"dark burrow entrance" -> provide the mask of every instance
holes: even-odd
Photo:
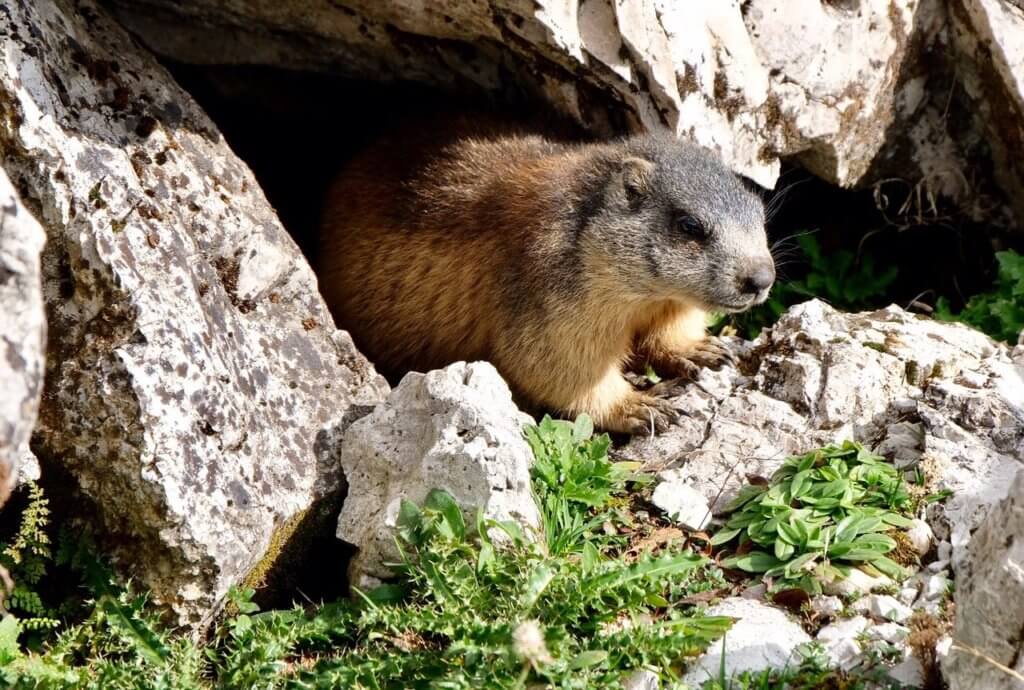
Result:
[[[525,94],[504,94],[500,100],[488,93],[448,93],[412,83],[373,83],[265,67],[190,66],[169,64],[172,73],[216,122],[234,151],[249,164],[286,228],[313,263],[321,200],[329,183],[346,159],[388,127],[395,117],[444,109],[490,110],[511,117],[559,125],[563,134],[577,134]],[[968,297],[991,287],[995,274],[994,251],[1010,247],[1024,252],[1024,239],[996,235],[986,226],[965,219],[952,210],[937,209],[925,218],[898,212],[910,189],[892,183],[881,188],[889,203],[882,204],[877,189],[844,190],[821,180],[788,163],[776,191],[765,192],[766,199],[777,208],[768,225],[770,240],[779,241],[779,282],[816,286],[817,295],[843,309],[868,309],[894,304],[925,313],[942,296],[958,311]],[[313,601],[339,595],[347,589],[343,570],[350,555],[329,529],[302,548],[318,555],[310,565],[290,572],[287,581],[271,583],[261,604],[279,606],[307,597]],[[739,320],[735,324],[741,334],[751,335],[759,325]]]

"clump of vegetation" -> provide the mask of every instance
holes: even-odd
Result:
[[[732,515],[711,540],[712,545],[724,546],[735,542],[733,555],[721,562],[723,566],[775,578],[775,589],[801,588],[812,594],[821,593],[821,582],[845,577],[851,565],[866,565],[899,580],[905,575],[903,568],[885,555],[897,547],[897,542],[885,532],[910,526],[911,522],[905,515],[911,503],[903,478],[893,466],[856,443],[846,442],[840,446],[831,446],[802,455],[788,458],[768,483],[745,486],[726,511]]]
[[[1015,343],[1019,335],[1024,329],[1024,257],[1014,251],[1004,251],[995,253],[998,264],[998,273],[995,285],[991,291],[975,295],[969,299],[963,310],[953,314],[947,299],[943,297],[936,302],[935,317],[945,321],[960,321],[976,328],[999,340]]]
[[[480,514],[468,525],[459,506],[445,492],[433,491],[421,507],[405,502],[400,509],[398,581],[360,595],[357,599],[262,613],[252,601],[252,590],[231,592],[234,614],[225,619],[205,649],[163,625],[145,598],[117,585],[87,540],[67,541],[54,557],[40,550],[41,570],[59,560],[77,572],[90,597],[71,615],[32,647],[26,646],[26,619],[8,615],[0,623],[0,685],[21,688],[378,688],[435,687],[458,688],[547,686],[565,688],[619,687],[624,673],[642,666],[657,669],[665,680],[676,679],[687,656],[698,653],[726,633],[732,619],[702,616],[684,600],[715,576],[706,559],[678,545],[635,555],[626,539],[605,535],[605,524],[618,522],[626,507],[623,494],[636,468],[609,460],[607,436],[594,437],[589,419],[572,424],[548,419],[525,433],[538,456],[532,479],[550,542],[541,535],[524,534],[517,525],[486,520]],[[39,509],[22,515],[29,543],[45,546],[45,515]]]

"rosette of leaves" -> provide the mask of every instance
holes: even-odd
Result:
[[[787,459],[766,485],[746,485],[726,510],[730,515],[724,527],[713,536],[711,544],[719,546],[735,543],[733,555],[722,561],[722,566],[773,577],[775,590],[799,587],[812,594],[821,593],[821,582],[846,577],[851,566],[867,566],[896,579],[905,577],[905,569],[885,555],[897,547],[897,542],[886,532],[909,527],[912,522],[905,516],[910,500],[903,478],[893,466],[856,443],[847,441],[840,446],[831,446]]]

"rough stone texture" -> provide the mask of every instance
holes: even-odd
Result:
[[[28,442],[36,419],[43,382],[46,330],[42,293],[40,255],[46,236],[36,220],[22,204],[7,175],[0,168],[0,507],[4,504],[10,492],[19,480],[25,457],[29,455]]]
[[[880,198],[894,215],[933,212],[929,203],[943,196],[966,203],[977,199],[964,149],[983,148],[983,122],[968,133],[949,133],[950,89],[959,65],[948,35],[949,20],[943,0],[864,0],[857,2],[821,2],[817,0],[724,0],[703,3],[662,0],[481,0],[475,2],[399,0],[112,0],[120,18],[158,52],[186,62],[213,64],[264,64],[339,73],[378,80],[409,79],[464,90],[467,85],[493,91],[526,89],[597,132],[664,125],[715,150],[738,171],[769,187],[777,180],[780,157],[795,157],[821,177],[845,186],[886,181]],[[989,95],[982,93],[964,107],[969,113]],[[1008,162],[1001,168],[1007,181],[1014,171]],[[1006,150],[1024,152],[1017,141]]]
[[[526,528],[527,533],[540,529],[540,517],[531,492],[529,469],[533,457],[521,431],[532,419],[517,409],[506,384],[491,364],[458,362],[438,371],[407,374],[383,404],[348,428],[341,444],[341,462],[350,488],[338,524],[338,537],[360,549],[350,564],[350,581],[359,584],[369,578],[386,578],[394,575],[386,564],[398,562],[395,527],[402,498],[420,505],[432,489],[444,489],[463,507],[468,525],[475,524],[476,509],[482,508],[486,517],[498,520],[514,520]]]
[[[832,441],[857,440],[879,451],[906,468],[918,464],[932,483],[931,490],[950,489],[953,497],[929,508],[929,522],[939,538],[951,540],[953,568],[958,568],[971,534],[991,506],[1003,499],[1015,473],[1024,463],[1024,359],[1011,359],[1008,348],[965,326],[935,322],[892,307],[872,313],[842,314],[816,300],[794,307],[753,343],[733,342],[741,368],[702,373],[700,380],[678,399],[678,407],[686,412],[681,424],[660,437],[635,439],[623,450],[623,456],[662,469],[675,468],[721,510],[749,475],[770,476],[788,454],[802,453]]]
[[[47,380],[34,447],[44,464],[62,464],[98,510],[98,523],[121,564],[187,625],[202,625],[212,617],[229,586],[266,570],[268,546],[280,546],[316,505],[337,500],[343,477],[324,440],[363,404],[382,398],[387,388],[344,333],[337,332],[319,296],[312,271],[278,221],[247,167],[235,158],[211,122],[150,55],[89,0],[5,3],[0,14],[0,137],[3,167],[27,195],[49,235],[43,262],[50,337]]]
[[[1005,0],[949,0],[953,42],[962,56],[957,63],[958,81],[976,107],[971,113],[987,145],[1000,184],[1007,192],[1018,218],[1024,217],[1024,165],[1020,156],[1024,147],[1024,9]]]
[[[707,615],[733,617],[737,620],[724,638],[724,643],[716,643],[691,664],[683,680],[690,687],[699,687],[710,678],[718,678],[721,670],[723,653],[726,678],[747,670],[756,671],[768,668],[783,668],[789,663],[798,664],[799,660],[794,654],[797,647],[811,641],[807,633],[782,610],[766,604],[739,597],[731,597],[707,609]]]
[[[1024,471],[1018,472],[1006,499],[992,511],[975,534],[969,548],[969,554],[958,575],[955,596],[957,612],[953,637],[954,643],[943,663],[943,673],[952,690],[966,690],[970,688],[1004,690],[1024,688],[1024,556]],[[1015,671],[1017,677],[980,657],[976,653]]]

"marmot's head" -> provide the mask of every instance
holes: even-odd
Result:
[[[586,201],[583,211],[588,217],[580,237],[602,268],[600,273],[620,283],[630,295],[690,301],[708,310],[736,312],[765,301],[775,278],[774,262],[766,241],[764,203],[709,151],[677,140],[669,134],[652,134],[625,140],[606,164],[599,193]]]

